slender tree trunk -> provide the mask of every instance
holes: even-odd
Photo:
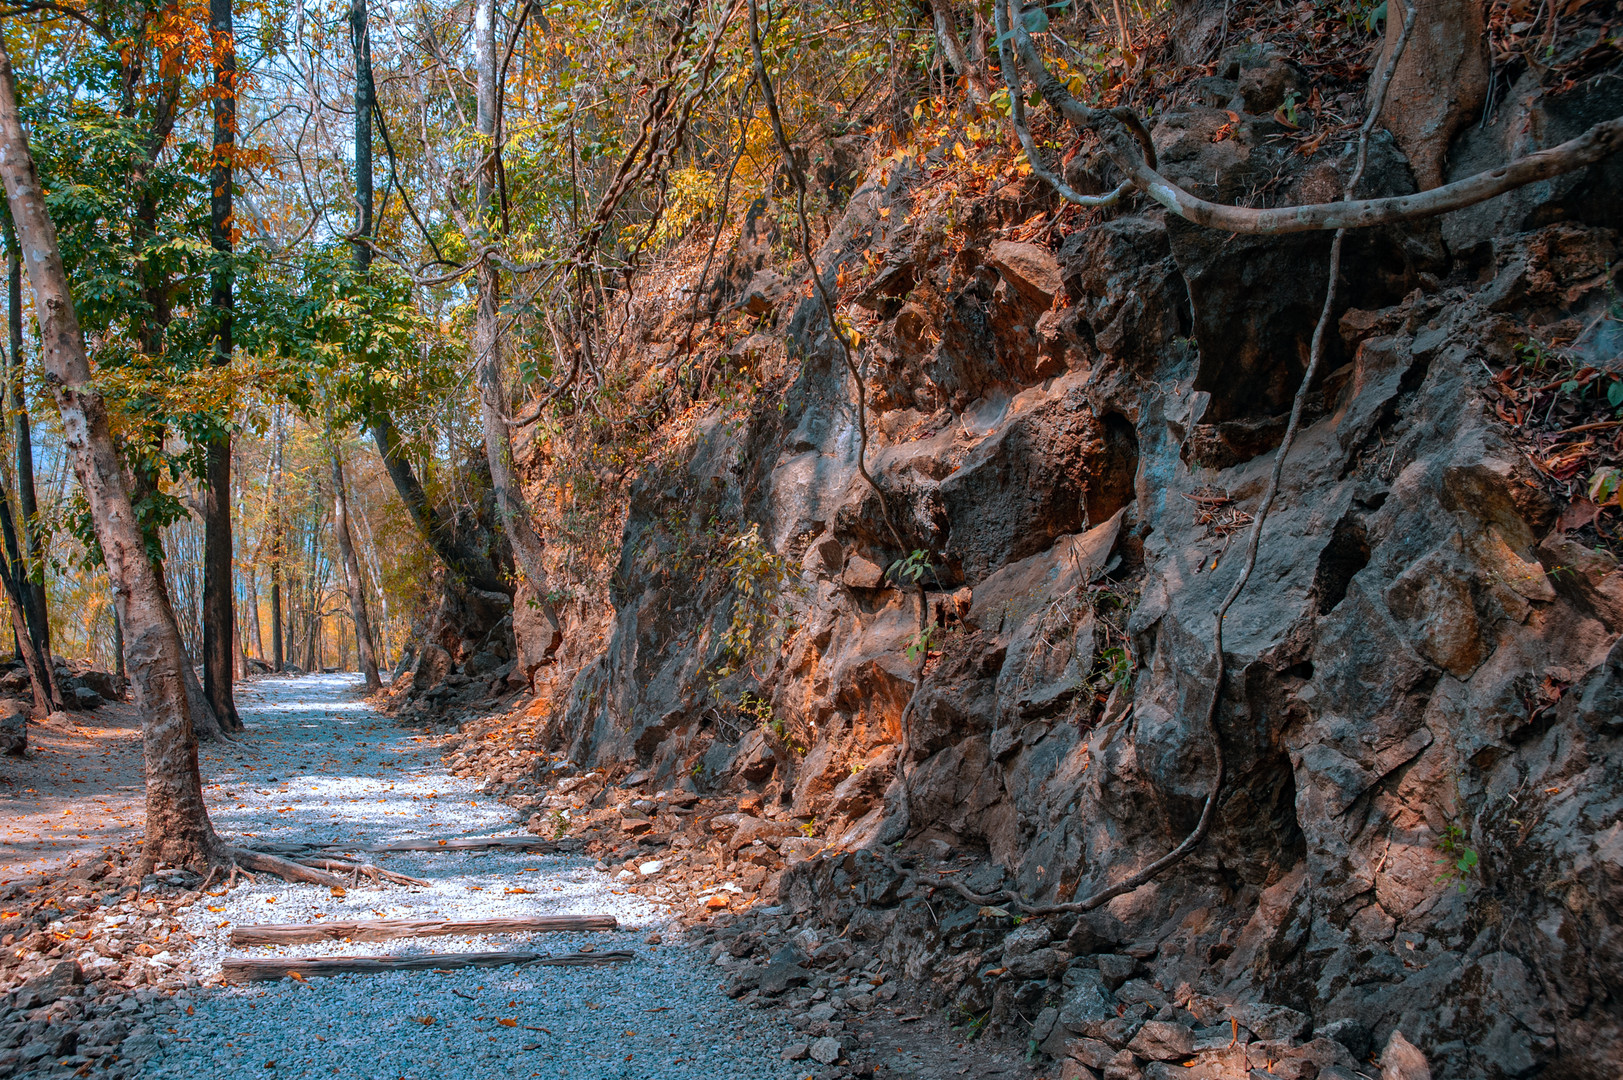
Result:
[[[354,96],[354,160],[357,214],[354,260],[358,270],[365,272],[372,263],[372,249],[366,241],[372,236],[374,199],[372,157],[372,113],[375,102],[368,23],[367,0],[351,0],[349,19],[356,72],[356,84]]]
[[[114,602],[123,623],[135,702],[142,719],[146,778],[146,823],[143,853],[136,869],[141,873],[160,862],[200,867],[215,859],[220,847],[203,802],[191,710],[181,672],[185,660],[175,617],[160,576],[145,551],[145,540],[134,514],[102,397],[95,387],[52,224],[20,120],[11,65],[0,38],[0,170],[27,267],[41,329],[43,365],[61,416],[65,445],[86,498],[113,588]]]
[[[126,678],[126,668],[124,654],[122,626],[122,621],[115,606],[113,617],[114,659],[115,667],[114,674],[121,679]]]
[[[231,432],[222,426],[207,445],[207,481],[204,499],[205,520],[202,647],[205,693],[222,728],[231,732],[244,728],[234,704],[233,683],[235,641],[232,521],[230,500]],[[233,175],[236,123],[236,71],[232,0],[210,0],[210,25],[213,44],[215,85],[210,238],[218,262],[211,276],[211,302],[217,322],[212,363],[217,366],[229,366],[233,348],[233,274],[229,260],[232,253]]]
[[[278,405],[272,416],[272,475],[270,485],[271,534],[269,605],[270,603],[270,633],[272,648],[271,665],[274,672],[281,673],[285,664],[283,635],[282,586],[285,540],[283,530],[281,495],[284,428],[282,413]]]
[[[21,254],[16,244],[13,228],[6,229],[8,256],[8,324],[10,352],[9,406],[13,412],[13,431],[18,490],[16,528],[22,535],[14,540],[8,528],[8,549],[11,553],[12,570],[28,638],[28,650],[34,658],[27,662],[38,708],[42,703],[46,713],[63,706],[63,697],[56,677],[43,580],[42,547],[39,531],[32,450],[31,426],[26,407],[21,280]],[[20,538],[20,550],[11,550]]]
[[[28,600],[28,622],[38,645],[48,654],[51,646],[47,604],[41,565],[43,541],[39,524],[32,447],[31,424],[27,409],[21,291],[22,268],[20,254],[13,245],[8,245],[8,312],[11,370],[11,388],[20,522],[23,558],[30,572],[25,591]]]
[[[347,494],[342,462],[336,439],[333,439],[331,454],[332,481],[334,492],[334,524],[357,642],[357,658],[369,692],[382,689],[372,641],[372,635],[360,568],[351,533]]]
[[[486,453],[496,500],[520,576],[513,593],[513,626],[526,678],[562,644],[561,626],[549,600],[542,545],[514,471],[503,358],[499,332],[500,286],[499,269],[486,257],[477,266],[478,299],[473,333],[474,369],[481,399],[481,416]],[[476,217],[483,244],[498,227],[494,204],[500,147],[496,145],[499,102],[497,39],[494,0],[478,0],[475,12],[475,53],[478,70],[476,118],[482,164],[476,179]]]
[[[54,674],[50,669],[51,660],[48,653],[42,653],[27,624],[26,581],[22,574],[23,565],[10,505],[10,493],[0,486],[0,534],[3,538],[6,558],[0,564],[0,583],[5,590],[18,654],[29,674],[35,715],[43,717],[60,705],[53,701]]]
[[[259,600],[257,590],[257,566],[251,570],[247,580],[247,591],[250,614],[254,656],[261,661],[265,661],[264,640],[259,613]]]

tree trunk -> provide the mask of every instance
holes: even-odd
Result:
[[[204,493],[203,670],[203,690],[223,730],[243,730],[234,702],[233,687],[235,629],[232,528],[230,494],[231,432],[224,424],[207,445],[207,480]],[[230,366],[233,347],[233,272],[229,261],[232,253],[233,169],[236,124],[235,51],[231,0],[210,0],[210,27],[213,44],[215,83],[210,240],[218,261],[211,275],[211,304],[217,322],[212,363],[216,366]]]
[[[500,283],[498,268],[486,257],[477,266],[478,299],[473,334],[473,365],[480,394],[482,426],[494,495],[519,573],[519,580],[513,592],[513,624],[520,664],[527,681],[536,669],[549,660],[563,639],[559,620],[547,596],[547,578],[543,557],[543,546],[514,473],[503,358],[499,333]],[[475,15],[475,53],[478,70],[476,119],[482,163],[476,182],[476,219],[480,230],[488,234],[496,229],[494,201],[499,153],[497,125],[499,102],[497,39],[494,0],[478,0]]]
[[[249,574],[247,581],[248,600],[251,619],[251,629],[253,641],[254,656],[261,661],[265,661],[264,639],[259,614],[259,602],[257,590],[257,569],[251,567],[254,571]]]
[[[38,517],[30,419],[27,411],[21,291],[22,271],[20,253],[11,245],[8,261],[8,312],[11,368],[11,389],[18,489],[18,508],[23,558],[30,571],[25,591],[28,602],[28,623],[38,645],[48,656],[51,643],[41,558],[43,545]]]
[[[354,259],[357,269],[364,272],[372,263],[372,249],[366,241],[371,237],[374,197],[372,163],[372,112],[374,105],[374,92],[366,0],[352,0],[349,17],[356,72],[356,84],[354,98],[354,155],[357,213]]]
[[[1415,25],[1389,86],[1380,119],[1409,160],[1419,189],[1425,191],[1442,185],[1447,152],[1459,130],[1479,116],[1488,96],[1492,72],[1485,23],[1485,5],[1479,0],[1417,0]],[[1402,4],[1389,5],[1381,60],[1391,54],[1403,26]]]
[[[377,410],[372,416],[371,431],[391,481],[419,532],[454,578],[480,589],[506,593],[510,588],[487,557],[467,548],[456,536],[449,521],[435,509],[405,456],[405,451],[387,413]]]
[[[42,338],[43,366],[62,419],[65,445],[88,503],[97,538],[103,550],[117,610],[123,625],[134,699],[142,721],[146,779],[146,829],[139,873],[160,862],[201,868],[215,857],[220,847],[203,802],[191,712],[181,671],[185,656],[168,594],[154,565],[132,507],[103,400],[94,384],[54,229],[21,124],[9,57],[0,39],[0,172],[27,267]]]
[[[10,493],[0,486],[0,533],[3,537],[6,558],[0,562],[0,583],[6,592],[17,651],[29,674],[36,716],[44,717],[61,705],[53,700],[54,675],[49,654],[41,652],[27,622],[26,582],[15,528],[10,508]]]
[[[26,406],[21,280],[21,254],[12,229],[8,227],[8,323],[10,351],[9,407],[12,411],[18,487],[16,531],[21,535],[13,539],[8,528],[8,546],[25,626],[30,659],[25,658],[34,688],[36,707],[47,713],[64,705],[51,651],[40,538],[32,454],[31,426]],[[20,550],[10,550],[20,539]],[[25,648],[19,639],[19,653]]]
[[[283,632],[282,587],[282,574],[285,543],[282,525],[281,489],[283,456],[283,418],[279,405],[272,416],[272,472],[269,497],[271,522],[270,585],[270,632],[272,652],[270,660],[273,672],[281,674],[285,663]]]
[[[364,676],[366,688],[370,692],[382,689],[371,636],[371,628],[365,599],[359,562],[354,547],[351,533],[346,488],[340,451],[334,438],[331,453],[332,480],[334,492],[334,523],[357,644],[359,666]]]

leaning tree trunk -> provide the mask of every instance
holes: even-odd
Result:
[[[523,673],[529,679],[563,641],[560,623],[548,597],[543,546],[513,470],[513,457],[499,328],[500,289],[499,270],[487,256],[477,266],[478,299],[473,333],[474,367],[480,395],[482,428],[494,495],[520,575],[513,593],[513,627]],[[482,165],[476,181],[476,227],[487,232],[495,228],[495,180],[500,147],[496,145],[499,98],[494,0],[479,0],[475,16],[475,49],[478,72],[476,117]]]
[[[230,498],[231,432],[224,424],[207,445],[207,482],[204,494],[203,690],[222,730],[240,731],[244,727],[235,707],[233,691],[235,651],[232,524]],[[235,57],[231,0],[210,0],[210,26],[215,58],[214,139],[211,174],[210,239],[217,263],[211,275],[211,304],[217,321],[212,362],[215,366],[229,366],[233,348],[233,272],[229,262],[232,253],[233,165],[236,120]]]
[[[65,445],[85,497],[106,564],[125,640],[125,655],[142,724],[146,775],[146,829],[140,871],[160,862],[200,867],[214,859],[219,845],[203,802],[195,737],[181,669],[186,660],[175,616],[162,581],[145,548],[145,540],[133,511],[102,395],[95,387],[57,241],[19,116],[13,73],[4,43],[0,38],[0,173],[27,266],[41,332],[43,366],[61,416]]]
[[[331,451],[332,480],[334,492],[334,524],[357,643],[358,660],[368,692],[382,689],[371,636],[371,627],[364,594],[360,567],[351,535],[346,487],[341,457],[337,443],[334,439]]]

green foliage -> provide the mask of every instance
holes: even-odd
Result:
[[[783,601],[795,582],[795,567],[790,560],[772,551],[760,535],[758,525],[752,523],[748,531],[738,535],[728,545],[728,553],[722,567],[730,576],[733,593],[733,603],[728,626],[721,639],[721,661],[714,673],[714,680],[724,679],[751,665],[758,650],[772,650],[780,647],[789,627],[789,613]]]
[[[927,551],[916,549],[903,558],[895,561],[888,567],[886,573],[896,583],[916,586],[926,573],[932,572],[930,556]]]
[[[1470,876],[1479,868],[1479,854],[1466,845],[1467,833],[1458,823],[1450,823],[1439,840],[1436,849],[1441,853],[1437,863],[1441,871],[1436,880],[1440,883],[1454,885],[1461,894],[1468,892]]]
[[[916,661],[919,657],[928,653],[940,629],[936,622],[933,618],[920,630],[911,637],[905,649],[905,654],[910,661]]]

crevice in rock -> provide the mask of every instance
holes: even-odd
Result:
[[[1369,564],[1371,549],[1366,527],[1361,519],[1349,516],[1338,522],[1334,529],[1329,544],[1321,551],[1312,589],[1316,599],[1317,610],[1320,615],[1328,614],[1345,599],[1352,578]]]

